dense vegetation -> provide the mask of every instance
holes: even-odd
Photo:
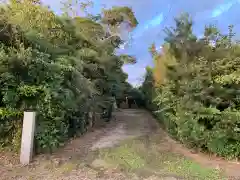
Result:
[[[92,126],[94,120],[88,116],[90,112],[98,112],[101,106],[107,106],[114,96],[117,100],[123,98],[124,93],[132,87],[126,82],[127,76],[122,70],[123,63],[135,63],[135,58],[127,55],[116,56],[115,51],[119,46],[123,42],[117,34],[117,28],[121,23],[126,22],[130,24],[132,28],[136,27],[138,23],[131,9],[127,7],[115,7],[111,9],[103,10],[102,14],[95,16],[89,15],[86,17],[70,16],[69,9],[62,15],[57,15],[38,1],[34,0],[26,0],[18,1],[12,0],[7,4],[2,4],[0,8],[1,12],[0,23],[0,54],[1,58],[0,65],[0,147],[10,147],[11,149],[18,150],[21,136],[21,130],[23,111],[32,110],[37,111],[36,142],[36,151],[52,151],[66,141],[68,138],[85,132],[88,126]]]
[[[169,133],[183,143],[191,147],[218,155],[230,158],[240,158],[240,46],[234,38],[233,26],[229,26],[229,33],[223,34],[214,26],[210,25],[205,27],[204,37],[199,38],[193,34],[192,29],[193,22],[189,16],[185,14],[175,19],[176,24],[174,28],[165,28],[166,35],[165,42],[162,53],[158,53],[153,45],[150,49],[155,62],[155,67],[147,69],[146,77],[142,87],[142,91],[149,96],[146,96],[149,104],[157,106],[156,113],[161,116],[161,119]]]

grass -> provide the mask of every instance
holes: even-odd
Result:
[[[119,146],[111,148],[104,149],[100,149],[96,152],[89,153],[86,158],[86,162],[92,163],[91,162],[98,160],[97,164],[104,167],[103,169],[99,168],[94,169],[91,167],[85,167],[86,164],[81,162],[82,160],[75,158],[56,167],[53,162],[45,161],[38,165],[38,170],[41,176],[47,175],[51,174],[51,177],[57,177],[68,176],[72,171],[80,169],[82,170],[85,168],[87,171],[92,170],[95,174],[104,176],[104,171],[114,169],[117,167],[117,169],[122,171],[127,177],[138,177],[135,179],[140,179],[149,178],[150,176],[154,176],[158,178],[163,180],[167,180],[169,177],[182,178],[186,180],[224,180],[223,176],[221,176],[221,172],[217,170],[204,167],[197,163],[178,154],[176,154],[168,150],[168,148],[160,148],[165,145],[160,140],[153,137],[140,137],[142,138],[124,141]],[[36,172],[33,168],[31,173],[31,169],[25,169],[25,171],[20,167],[21,172],[17,173],[17,169],[14,170],[16,176],[22,174],[29,179],[34,179]]]
[[[117,165],[127,173],[135,173],[143,177],[152,175],[156,175],[161,178],[167,176],[176,177],[193,180],[224,180],[221,172],[217,170],[204,167],[197,163],[180,155],[173,153],[166,149],[160,149],[161,143],[159,145],[159,140],[149,137],[146,139],[142,138],[123,142],[119,147],[112,148],[101,150],[100,154],[100,158],[104,159],[106,162],[111,163]]]
[[[99,149],[95,151],[90,151],[87,156],[82,157],[77,154],[72,156],[74,157],[69,160],[61,163],[57,163],[54,161],[45,160],[33,167],[21,167],[12,169],[11,176],[14,177],[23,176],[29,179],[57,179],[61,177],[66,177],[77,171],[86,172],[92,177],[99,177],[108,179],[108,173],[114,172],[119,173],[123,173],[124,176],[131,177],[127,179],[150,179],[149,176],[156,177],[159,179],[166,180],[173,176],[175,179],[196,180],[224,180],[224,178],[219,170],[203,167],[199,164],[181,155],[172,152],[169,144],[163,139],[164,135],[156,134],[123,141],[118,146],[104,149]],[[37,175],[41,178],[36,178]]]
[[[78,168],[77,167],[78,165],[72,162],[69,162],[65,163],[61,166],[58,168],[59,173],[64,174],[69,173],[74,170]]]
[[[127,144],[123,144],[123,145],[116,148],[110,149],[105,150],[100,152],[100,156],[105,160],[110,163],[116,163],[119,167],[124,168],[124,169],[129,171],[144,167],[146,163],[144,159],[138,155],[134,148],[133,148]]]

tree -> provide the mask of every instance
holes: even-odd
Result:
[[[147,109],[154,110],[154,105],[153,101],[155,97],[155,90],[154,88],[155,82],[153,74],[153,69],[151,67],[147,66],[146,68],[146,72],[145,75],[144,80],[140,88],[140,89],[143,94],[145,102],[145,105]]]
[[[112,96],[122,96],[128,85],[126,81],[127,76],[122,70],[123,64],[127,62],[134,63],[135,59],[129,55],[116,56],[115,51],[121,42],[120,37],[108,38],[112,35],[104,28],[107,26],[113,26],[113,24],[107,22],[103,25],[104,16],[100,17],[100,21],[88,17],[84,17],[64,15],[59,16],[53,13],[49,8],[44,6],[38,1],[25,0],[21,1],[12,0],[7,4],[2,4],[1,9],[0,27],[2,27],[0,34],[1,45],[0,52],[1,56],[0,69],[0,119],[2,120],[0,124],[1,144],[5,147],[10,145],[14,142],[19,142],[21,118],[23,110],[33,109],[38,112],[38,120],[36,136],[36,147],[37,151],[51,151],[58,147],[70,137],[86,131],[89,124],[92,124],[89,118],[89,112],[94,112],[99,111],[101,106],[107,106]],[[117,9],[121,16],[125,13],[124,17],[132,16],[129,7]],[[116,19],[118,25],[122,20]]]
[[[155,101],[158,106],[158,112],[163,116],[162,121],[169,132],[173,136],[183,143],[197,149],[214,153],[223,156],[231,158],[235,158],[240,156],[239,127],[239,109],[240,105],[239,96],[239,73],[240,63],[239,59],[240,45],[232,39],[234,34],[231,25],[228,34],[222,34],[216,27],[211,25],[205,27],[204,37],[199,39],[192,33],[192,20],[187,16],[181,16],[175,19],[175,26],[172,30],[168,29],[166,40],[169,44],[169,52],[171,56],[166,65],[165,81],[158,87],[153,90],[157,93]]]

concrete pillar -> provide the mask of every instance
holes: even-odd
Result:
[[[24,112],[23,126],[22,131],[21,151],[20,156],[20,160],[21,164],[26,165],[30,163],[32,159],[33,151],[34,136],[35,126],[35,121],[36,113],[34,112]]]
[[[114,110],[117,110],[118,109],[116,99],[114,96],[114,106],[113,104]]]

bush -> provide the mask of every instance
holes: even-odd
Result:
[[[192,33],[191,28],[192,22],[187,18],[181,17],[176,20],[176,29],[168,32],[166,40],[170,45],[169,51],[175,56],[177,62],[167,65],[167,75],[165,81],[160,87],[154,90],[158,92],[156,99],[158,106],[159,112],[164,115],[163,122],[171,135],[188,146],[229,158],[240,158],[239,146],[240,142],[240,82],[240,61],[239,57],[240,53],[240,45],[232,41],[232,26],[230,26],[228,35],[221,35],[214,26],[206,27],[205,32],[205,37],[201,39],[197,39]],[[210,41],[215,42],[215,46],[210,45]]]
[[[6,147],[10,150],[17,152],[19,151],[21,143],[22,117],[23,114],[15,109],[7,109],[1,108],[0,111],[0,148],[4,148]]]
[[[239,122],[240,118],[239,107],[240,104],[238,98],[240,85],[239,87],[238,79],[234,75],[240,67],[240,62],[236,56],[235,58],[231,49],[228,54],[234,57],[226,59],[227,58],[217,59],[215,62],[211,60],[211,66],[213,70],[209,69],[206,62],[208,60],[202,58],[188,66],[188,71],[192,68],[191,73],[194,75],[184,80],[180,80],[177,84],[170,80],[168,82],[161,90],[162,92],[159,97],[161,105],[169,106],[169,109],[165,111],[165,121],[170,133],[177,137],[181,141],[194,147],[209,151],[222,156],[233,157],[239,157]]]
[[[73,18],[67,15],[58,16],[44,6],[38,1],[12,1],[7,4],[2,4],[0,8],[1,12],[0,25],[1,29],[0,36],[0,111],[0,146],[18,150],[21,134],[22,113],[27,110],[32,110],[37,112],[36,134],[36,152],[51,152],[61,145],[70,137],[85,133],[90,123],[89,112],[94,112],[113,94],[122,94],[129,85],[126,83],[127,75],[122,71],[122,67],[125,62],[134,60],[129,56],[115,56],[115,50],[122,42],[116,37],[112,38],[111,32],[107,32],[99,22],[102,18],[96,20],[88,18],[75,17]],[[130,8],[125,7],[113,10],[117,13],[116,19],[123,14],[120,11],[126,12],[136,27],[137,22]],[[125,19],[121,18],[117,23],[121,23]]]

